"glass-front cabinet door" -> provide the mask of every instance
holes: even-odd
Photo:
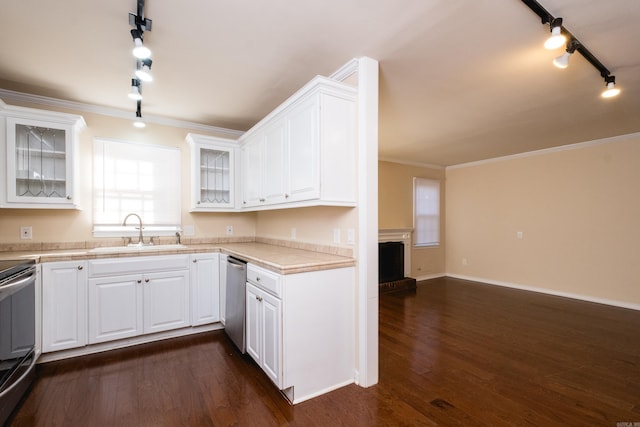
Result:
[[[74,178],[75,166],[75,148],[77,137],[77,125],[80,121],[84,126],[84,121],[78,116],[71,116],[66,120],[54,121],[29,118],[29,114],[6,115],[6,178],[3,201],[3,206],[8,207],[33,208],[77,208],[78,204]]]
[[[235,141],[198,135],[189,134],[187,138],[191,148],[192,167],[191,176],[192,211],[213,211],[234,209],[235,195],[235,155],[236,145]]]
[[[65,129],[37,126],[32,124],[14,123],[11,128],[15,133],[14,145],[12,149],[15,161],[15,180],[11,180],[13,188],[9,194],[11,201],[41,201],[37,199],[44,199],[48,201],[59,199],[68,200],[72,198],[72,194],[67,188],[72,178],[68,174],[67,161],[69,157],[67,138]]]

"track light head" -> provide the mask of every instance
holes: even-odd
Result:
[[[137,68],[135,72],[136,77],[142,81],[149,82],[153,80],[153,78],[150,72],[152,61],[150,58],[147,58],[142,60],[137,61]]]
[[[615,76],[607,76],[604,78],[606,87],[605,91],[602,92],[601,96],[605,98],[608,98],[617,96],[621,91],[621,90],[615,87]]]
[[[574,53],[579,44],[578,40],[571,39],[567,45],[566,52],[561,55],[557,57],[553,60],[553,65],[559,68],[563,69],[568,67],[569,61],[570,56]]]
[[[132,29],[131,34],[134,44],[133,54],[136,58],[143,59],[147,58],[151,56],[151,52],[148,48],[143,45],[142,31],[137,29]]]
[[[139,101],[142,99],[140,84],[140,80],[133,78],[131,84],[131,91],[128,95],[130,99],[134,100]]]
[[[552,50],[560,47],[566,43],[566,37],[562,33],[562,18],[556,18],[550,23],[551,31],[551,36],[545,41],[544,46],[547,50]]]

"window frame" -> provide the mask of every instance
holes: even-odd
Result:
[[[416,248],[420,248],[439,247],[441,243],[441,201],[442,195],[441,184],[441,180],[431,178],[413,177],[413,210],[412,214],[413,218],[413,234],[412,245]],[[430,184],[429,187],[432,190],[437,190],[436,206],[432,206],[432,210],[437,213],[424,214],[418,215],[417,209],[419,208],[417,200],[418,198],[417,194],[421,180],[424,183]],[[435,234],[435,238],[428,241],[421,241],[420,234],[421,227],[418,217],[424,217],[426,216],[431,217],[433,222],[437,223]]]
[[[92,232],[94,237],[135,237],[139,235],[138,224],[136,218],[130,218],[124,227],[121,222],[127,214],[132,213],[139,214],[143,221],[143,231],[146,236],[172,236],[181,231],[182,212],[181,203],[182,199],[181,190],[182,170],[181,151],[179,147],[168,146],[157,144],[142,143],[101,137],[94,137],[93,141],[92,174],[92,183],[91,187],[92,197]],[[177,157],[170,160],[177,176],[172,178],[176,182],[172,188],[178,193],[172,196],[171,202],[164,204],[175,206],[171,216],[178,222],[174,223],[156,223],[152,221],[146,222],[142,211],[128,211],[124,213],[120,212],[118,222],[97,222],[97,210],[99,205],[98,198],[102,197],[104,207],[105,187],[97,188],[97,174],[102,173],[101,181],[104,182],[104,166],[105,162],[103,154],[97,151],[104,150],[105,144],[123,144],[145,150],[166,150],[171,153],[168,158],[172,156]],[[139,196],[140,204],[146,198]],[[139,158],[128,161],[140,162]],[[121,188],[110,191],[122,192]],[[132,194],[136,191],[127,190]],[[136,197],[128,199],[135,201]]]

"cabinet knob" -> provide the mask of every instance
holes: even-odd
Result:
[[[285,194],[285,198],[289,198],[289,194]]]
[[[264,198],[260,198],[259,201],[261,202],[265,202],[265,199]]]
[[[147,283],[151,280],[150,279],[146,278],[145,281],[145,283]]]
[[[83,270],[83,266],[81,265],[80,265],[76,268],[79,270]]]
[[[197,259],[195,259],[191,262],[196,263],[197,263]]]
[[[260,302],[264,301],[263,300],[263,298],[259,296],[256,296],[256,299]]]
[[[261,280],[259,276],[257,276],[256,279],[257,282],[261,282],[259,281]]]
[[[67,200],[71,200],[72,198],[72,196],[71,195],[67,195],[66,198]]]
[[[139,284],[143,281],[140,279],[138,279],[137,282]]]
[[[199,204],[197,205],[201,204],[201,201],[197,201],[196,204]]]

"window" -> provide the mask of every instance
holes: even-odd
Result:
[[[148,236],[171,235],[180,230],[181,218],[180,152],[178,148],[101,139],[94,139],[93,195],[94,199],[93,210],[94,237],[123,237],[135,234],[133,227],[137,222],[130,219],[127,223],[132,225],[123,228],[122,223],[126,215],[130,213],[138,214],[142,219],[145,232]]]
[[[414,178],[414,246],[434,246],[439,245],[440,241],[440,181],[436,180],[420,178]]]

